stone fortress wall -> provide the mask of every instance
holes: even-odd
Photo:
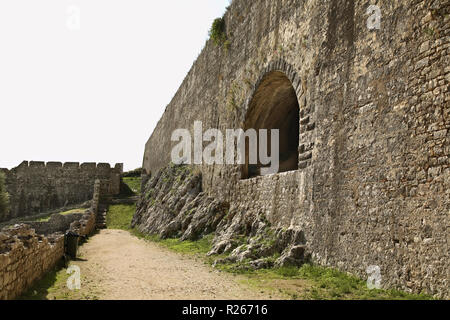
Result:
[[[10,211],[6,216],[0,217],[0,222],[9,220],[14,218],[28,216],[64,207],[69,205],[80,204],[91,199],[93,193],[94,181],[100,179],[102,191],[104,195],[116,195],[120,193],[120,187],[121,175],[123,171],[123,164],[117,164],[112,168],[108,163],[85,163],[81,164],[77,163],[44,162],[24,161],[17,167],[10,170],[4,169],[0,169],[6,174],[6,189],[10,196]]]
[[[339,0],[266,0],[256,1],[234,0],[224,17],[229,46],[220,48],[209,41],[172,100],[146,145],[143,166],[148,175],[154,174],[169,163],[172,148],[171,135],[175,129],[193,129],[194,121],[202,121],[204,130],[211,128],[227,129],[244,128],[253,106],[260,96],[272,94],[265,89],[277,87],[272,75],[282,73],[290,81],[299,105],[299,129],[298,170],[269,176],[241,179],[242,167],[226,165],[201,166],[204,191],[213,197],[229,202],[232,208],[254,214],[264,214],[274,227],[298,228],[304,231],[308,247],[316,263],[339,268],[367,278],[366,268],[372,264],[381,267],[382,286],[449,297],[450,277],[449,243],[450,183],[450,96],[449,91],[450,69],[450,3],[437,0],[421,0],[377,1],[381,15],[381,29],[369,30],[367,26],[369,1]]]

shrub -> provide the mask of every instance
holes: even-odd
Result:
[[[0,172],[0,218],[4,216],[8,211],[9,209],[9,196],[5,188],[5,176],[3,172]]]
[[[218,18],[214,20],[213,24],[209,33],[210,37],[217,46],[220,46],[227,42],[225,19],[223,18]]]

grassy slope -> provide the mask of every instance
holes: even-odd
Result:
[[[369,290],[364,281],[346,273],[334,269],[310,265],[305,265],[301,267],[289,267],[273,269],[253,270],[242,269],[240,264],[216,265],[219,270],[245,276],[243,281],[259,290],[269,290],[278,291],[293,299],[419,299],[431,299],[431,296],[409,294],[396,290]],[[142,234],[136,230],[131,229],[130,225],[135,209],[135,205],[118,205],[111,206],[107,219],[108,228],[120,229],[129,231],[136,236],[145,240],[155,242],[178,253],[200,256],[204,259],[206,263],[211,264],[219,257],[209,257],[205,258],[205,254],[210,250],[213,234],[198,241],[186,241],[182,242],[177,239],[171,239],[161,240],[158,236]]]
[[[106,222],[108,229],[117,229],[131,231],[131,222],[134,214],[136,210],[136,205],[113,205],[109,207]]]
[[[141,178],[137,177],[126,177],[122,178],[123,182],[129,186],[131,190],[137,194],[139,194],[141,191]]]

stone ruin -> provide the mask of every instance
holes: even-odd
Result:
[[[94,190],[90,208],[81,213],[76,213],[65,216],[58,214],[51,215],[49,222],[25,222],[1,229],[0,234],[0,300],[10,300],[18,297],[54,268],[62,264],[65,250],[64,245],[64,235],[66,231],[71,231],[83,236],[89,236],[95,231],[97,223],[97,215],[101,206],[101,183],[98,179],[93,186]]]
[[[117,164],[112,168],[108,163],[84,163],[80,165],[79,163],[42,162],[30,161],[32,162],[24,161],[17,167],[10,170],[4,169],[0,169],[5,173],[6,179],[6,189],[10,196],[10,208],[9,213],[0,218],[0,222],[22,217],[29,216],[73,205],[79,205],[91,199],[93,192],[94,181],[98,179],[101,182],[102,194],[113,196],[120,194],[121,178],[123,171],[123,164]]]

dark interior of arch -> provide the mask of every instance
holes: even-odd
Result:
[[[268,129],[269,133],[271,129],[280,129],[280,145],[279,152],[280,166],[279,173],[298,169],[299,124],[299,105],[296,93],[289,79],[281,72],[275,71],[266,75],[261,82],[254,95],[249,107],[244,126],[245,130],[252,129]],[[242,178],[245,179],[261,175],[261,164],[253,165],[249,165],[247,156],[246,163],[243,167],[242,174]],[[247,144],[247,155],[248,153],[248,142]],[[269,143],[269,152],[271,152]],[[270,141],[270,136],[267,140]]]

